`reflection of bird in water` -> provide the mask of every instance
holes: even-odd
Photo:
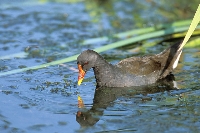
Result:
[[[87,126],[92,126],[97,123],[100,119],[101,116],[103,116],[104,109],[105,109],[109,106],[111,106],[113,101],[114,101],[118,98],[123,96],[126,97],[130,96],[133,97],[136,95],[141,94],[145,95],[154,93],[167,91],[176,89],[178,88],[174,88],[174,84],[173,83],[174,77],[173,75],[169,75],[166,79],[161,81],[158,83],[146,86],[133,87],[119,88],[121,87],[113,88],[115,87],[110,88],[106,87],[100,88],[96,88],[94,96],[93,105],[91,109],[89,110],[88,110],[85,108],[77,112],[76,117],[77,122],[82,126],[84,127]],[[144,99],[147,100],[151,100],[151,98],[147,98],[149,99]]]

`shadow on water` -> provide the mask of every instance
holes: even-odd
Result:
[[[145,86],[134,87],[120,88],[121,87],[115,88],[107,88],[109,87],[96,88],[94,96],[93,103],[91,109],[87,110],[88,109],[84,108],[78,111],[76,115],[76,119],[79,124],[84,127],[91,126],[95,125],[101,118],[102,115],[103,117],[103,113],[106,108],[112,105],[114,101],[121,97],[124,97],[133,98],[139,95],[140,95],[141,101],[151,101],[152,99],[153,98],[146,95],[150,94],[159,93],[167,91],[168,92],[170,92],[170,90],[177,90],[177,89],[174,83],[174,75],[170,74],[166,79],[154,84]]]

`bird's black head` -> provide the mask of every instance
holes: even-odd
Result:
[[[92,50],[87,50],[83,52],[77,57],[77,63],[79,71],[78,81],[78,85],[80,85],[84,77],[86,72],[91,68],[94,67],[97,59],[98,53]]]

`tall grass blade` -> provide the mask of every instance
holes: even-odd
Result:
[[[200,21],[200,3],[199,5],[193,19],[191,24],[185,37],[179,49],[180,51],[183,47],[188,41],[192,34],[196,28],[198,24]]]
[[[191,21],[192,20],[183,20],[185,21],[172,22],[174,23],[166,24],[161,24],[157,26],[153,27],[143,28],[132,30],[120,33],[112,35],[111,37],[103,36],[105,37],[94,38],[88,39],[83,41],[81,44],[82,45],[95,44],[101,42],[105,42],[109,40],[111,38],[118,38],[122,39],[129,38],[134,36],[143,34],[152,32],[160,30],[169,28],[174,27],[180,27],[190,25]]]
[[[171,28],[164,30],[157,31],[145,34],[135,37],[128,39],[127,39],[113,43],[103,46],[99,48],[93,49],[97,52],[101,52],[112,49],[127,45],[133,43],[147,39],[163,36],[179,32],[181,32],[185,31],[189,28],[187,27],[181,27],[177,28]],[[200,28],[200,26],[197,27]]]

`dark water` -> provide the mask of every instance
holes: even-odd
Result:
[[[101,90],[96,90],[94,76],[92,71],[88,72],[82,85],[77,87],[77,70],[76,61],[49,67],[47,68],[0,77],[0,132],[12,133],[35,132],[57,132],[61,133],[82,132],[200,132],[200,64],[200,48],[186,48],[183,53],[178,67],[174,72],[178,88],[164,87],[156,88],[152,86],[142,88],[136,88],[116,89],[105,88]],[[30,1],[20,0],[16,2],[11,1],[1,0],[0,3],[0,71],[3,72],[26,67],[37,65],[75,55],[88,48],[92,49],[114,41],[100,43],[87,45],[80,45],[82,41],[91,38],[99,37],[125,31],[136,28],[152,26],[163,23],[192,18],[197,7],[198,1],[189,4],[186,2],[179,1],[166,3],[163,1],[158,2],[148,1],[133,1],[129,0],[123,1],[95,1],[91,0],[78,2]],[[113,63],[134,54],[125,48],[110,50],[101,54],[106,58]],[[147,54],[158,53],[167,47],[166,45],[157,45],[137,54]],[[84,101],[86,107],[80,110],[77,106],[77,97],[79,94]],[[153,41],[148,39],[147,43]]]

